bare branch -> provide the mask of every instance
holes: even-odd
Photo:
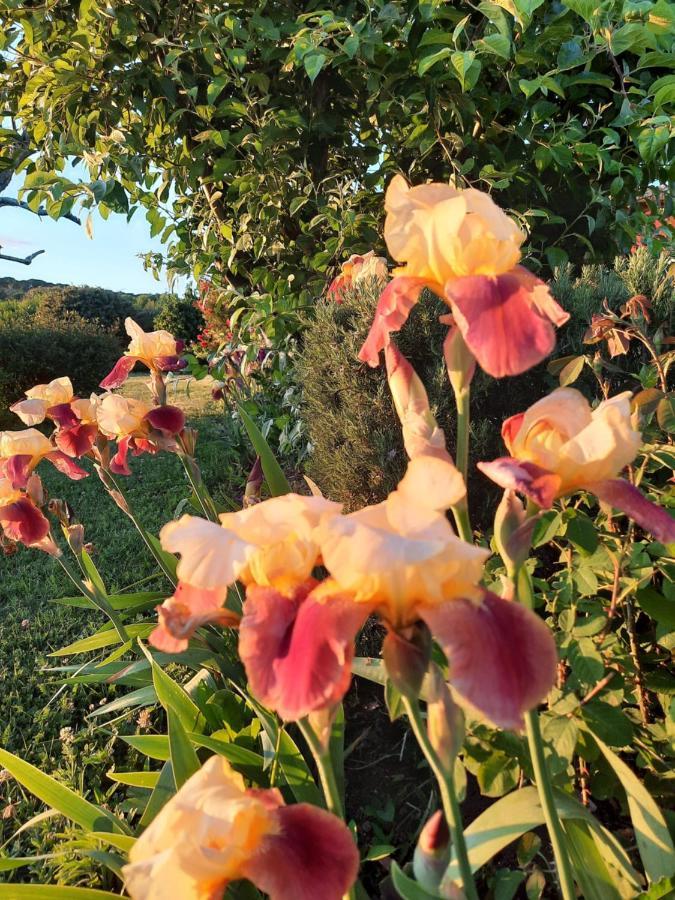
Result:
[[[23,209],[27,210],[41,217],[45,217],[49,215],[46,209],[41,207],[36,210],[32,210],[30,206],[26,203],[12,198],[6,198],[0,197],[0,207],[7,207]],[[79,218],[73,214],[68,213],[59,218],[64,218],[79,225],[82,223]]]
[[[0,253],[0,260],[8,261],[26,265],[30,265],[35,258],[42,254],[46,252],[45,250],[39,250],[35,252],[24,258],[17,257]]]

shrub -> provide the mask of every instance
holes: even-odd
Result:
[[[195,341],[204,325],[204,318],[201,312],[195,305],[196,297],[189,291],[182,297],[172,294],[163,295],[159,312],[155,319],[155,328],[167,330],[176,337],[188,342]]]
[[[19,398],[28,388],[66,374],[71,378],[76,394],[87,395],[97,388],[100,381],[110,370],[120,354],[120,344],[112,335],[99,331],[95,326],[80,320],[76,328],[69,329],[36,325],[22,325],[0,329],[0,409],[4,410]],[[10,413],[3,413],[3,423],[10,427],[19,427],[18,420]]]
[[[351,509],[383,499],[394,488],[404,473],[406,462],[399,425],[388,388],[384,366],[374,370],[358,361],[358,353],[371,324],[381,285],[373,280],[344,293],[342,304],[324,300],[317,305],[315,318],[307,324],[298,370],[303,396],[303,414],[312,449],[305,468],[324,493]],[[449,449],[454,452],[454,404],[442,356],[442,345],[447,329],[437,319],[448,310],[446,305],[428,291],[414,308],[405,326],[395,340],[425,384],[434,414],[449,440]],[[477,369],[472,388],[472,461],[494,458],[502,452],[500,430],[502,419],[526,407],[546,391],[545,370],[541,365],[522,376],[508,380],[508,390],[494,389],[494,382]],[[482,476],[474,473],[475,486],[484,494],[494,490]],[[475,522],[481,524],[480,511],[476,509]]]
[[[66,286],[62,287],[36,288],[25,294],[25,300],[36,304],[36,324],[47,327],[58,326],[65,319],[73,321],[73,315],[102,329],[109,330],[125,343],[128,339],[124,327],[125,317],[133,317],[146,331],[152,327],[154,315],[150,309],[139,309],[134,302],[134,297],[123,293],[85,286],[81,287]]]

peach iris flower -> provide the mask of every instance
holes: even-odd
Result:
[[[344,291],[356,285],[361,281],[368,279],[377,279],[385,282],[389,276],[387,262],[383,257],[376,257],[372,250],[363,255],[352,254],[348,260],[342,264],[340,274],[334,278],[328,288],[327,297],[341,303]]]
[[[171,896],[185,900],[218,900],[230,882],[246,878],[273,900],[309,900],[320,896],[324,900],[339,900],[356,880],[359,859],[356,846],[346,825],[333,814],[304,803],[286,806],[278,790],[246,789],[243,780],[222,757],[212,756],[173,796],[134,844],[123,872],[126,889],[132,900],[165,900]]]
[[[125,397],[118,394],[105,394],[99,400],[96,406],[96,418],[99,429],[104,436],[117,441],[118,449],[110,464],[111,470],[117,474],[131,475],[126,459],[130,450],[135,456],[145,452],[154,453],[161,449],[176,450],[174,437],[183,430],[185,423],[184,413],[178,408],[170,405],[153,407],[138,399]]]
[[[581,490],[588,490],[604,502],[626,513],[642,527],[664,543],[675,542],[675,520],[664,510],[646,499],[637,488],[618,476],[635,458],[642,444],[641,434],[631,425],[630,392],[620,394],[601,403],[593,410],[580,392],[572,388],[560,388],[531,406],[526,412],[509,418],[502,426],[502,434],[510,456],[477,465],[485,474],[502,487],[519,491],[543,509],[550,507],[556,498]]]
[[[178,371],[187,365],[180,357],[183,347],[183,341],[177,341],[166,329],[147,333],[129,317],[125,321],[125,328],[131,340],[127,351],[118,361],[112,370],[100,384],[103,389],[111,390],[119,387],[125,382],[136,363],[140,362],[153,372],[161,372]]]
[[[154,646],[174,652],[187,646],[188,638],[200,624],[210,621],[233,625],[236,617],[223,607],[229,587],[239,580],[246,588],[245,614],[251,597],[258,595],[280,597],[278,608],[286,611],[292,621],[294,612],[312,584],[312,573],[319,560],[319,552],[315,537],[316,529],[324,518],[336,514],[341,506],[323,498],[287,494],[250,507],[239,512],[221,515],[221,525],[198,517],[185,515],[163,527],[160,536],[163,549],[180,554],[177,570],[179,585],[175,595],[159,607],[160,625],[149,638]],[[259,698],[269,698],[265,688],[249,673]],[[246,624],[241,638],[245,656],[249,634]]]
[[[424,287],[428,287],[447,301],[456,324],[471,352],[485,371],[497,378],[521,373],[539,362],[551,352],[555,344],[554,326],[561,326],[569,317],[552,298],[545,284],[519,265],[524,234],[487,194],[474,189],[458,190],[449,185],[436,183],[412,187],[398,174],[389,185],[385,198],[385,239],[392,257],[403,263],[381,295],[369,335],[360,352],[360,359],[375,367],[379,362],[379,352],[390,344],[390,333],[401,329]]]
[[[0,431],[0,466],[5,477],[9,478],[13,486],[20,489],[25,487],[31,473],[42,459],[47,459],[61,472],[75,481],[85,477],[89,474],[82,469],[60,450],[56,449],[47,437],[35,428],[30,428],[19,431]]]
[[[68,456],[78,458],[89,452],[94,444],[97,435],[96,418],[96,406],[98,399],[93,393],[88,400],[75,397],[71,381],[68,377],[56,378],[49,383],[35,386],[26,392],[26,399],[15,403],[10,409],[26,424],[31,426],[41,423],[47,418],[51,419],[57,426],[54,436],[55,445]]]

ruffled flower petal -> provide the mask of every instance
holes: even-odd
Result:
[[[359,864],[359,855],[350,831],[342,821],[332,814],[308,804],[301,803],[291,806],[280,806],[276,812],[279,828],[278,833],[266,835],[259,848],[243,867],[244,875],[260,890],[269,896],[271,900],[340,900],[356,880]]]
[[[131,471],[128,465],[128,454],[131,442],[134,439],[130,436],[125,436],[118,441],[117,446],[117,450],[110,462],[110,468],[113,473],[127,476],[131,475]]]
[[[72,480],[79,480],[88,477],[89,473],[78,465],[67,455],[59,450],[55,450],[45,455],[45,458],[51,462],[57,470]]]
[[[47,412],[48,404],[45,400],[38,398],[29,398],[18,402],[10,406],[10,411],[17,415],[23,423],[29,426],[33,426],[39,424],[44,421]]]
[[[460,696],[499,727],[513,729],[522,728],[524,714],[543,700],[555,682],[557,657],[554,639],[548,627],[535,613],[514,601],[506,600],[486,591],[479,603],[466,600],[454,600],[438,606],[423,608],[420,613],[449,658],[449,681]]]
[[[516,491],[528,497],[541,508],[548,509],[560,492],[561,480],[559,476],[531,462],[522,462],[511,457],[504,457],[488,462],[477,462],[477,468],[502,488]]]
[[[226,589],[216,590],[203,590],[187,584],[179,583],[174,595],[156,607],[160,623],[149,636],[149,643],[158,649],[168,653],[178,653],[187,649],[189,640],[199,627],[209,623],[217,624],[223,627],[237,627],[240,618],[234,612],[222,606],[227,593]]]
[[[196,516],[183,515],[179,520],[168,523],[161,529],[160,538],[163,549],[182,555],[176,570],[179,580],[199,588],[217,590],[232,584],[237,580],[239,572],[246,561],[247,551],[247,543],[225,527]]]
[[[455,320],[467,345],[485,371],[496,378],[521,374],[547,357],[555,347],[554,325],[560,325],[569,317],[548,294],[545,284],[520,267],[516,267],[513,271],[493,277],[484,275],[469,276],[448,281],[445,286],[445,293],[451,304]]]
[[[100,387],[106,390],[112,390],[121,386],[126,380],[138,361],[138,357],[125,355],[119,359],[111,371],[100,383]]]
[[[3,474],[9,481],[12,487],[16,489],[22,489],[26,487],[32,468],[33,457],[28,454],[17,454],[2,460],[2,466]]]
[[[57,448],[69,457],[80,458],[91,450],[95,442],[98,432],[97,424],[85,424],[81,423],[72,427],[58,430],[55,436],[55,441]]]
[[[8,505],[0,507],[0,523],[7,538],[14,541],[19,541],[28,546],[39,544],[46,538],[50,530],[49,522],[40,510],[28,499],[24,497]]]
[[[380,296],[376,309],[372,325],[367,338],[359,353],[359,359],[372,367],[379,366],[379,354],[390,342],[390,334],[400,330],[407,320],[411,310],[417,302],[424,287],[429,285],[427,279],[402,276],[393,279],[386,287]]]
[[[639,489],[622,479],[609,479],[584,485],[586,489],[594,494],[602,502],[622,511],[632,519],[647,532],[651,534],[661,543],[668,544],[675,542],[675,520],[669,512],[646,498]]]
[[[331,707],[340,701],[349,687],[355,637],[369,611],[366,606],[354,604],[348,596],[339,593],[318,599],[310,593],[316,582],[308,581],[288,597],[269,587],[249,586],[240,627],[239,652],[246,669],[253,694],[267,706],[277,711],[283,719],[295,721],[315,711]]]
[[[49,407],[46,411],[46,415],[54,421],[59,427],[71,427],[77,425],[80,421],[70,403],[62,403]]]
[[[153,359],[153,363],[158,370],[162,372],[174,372],[179,371],[187,367],[188,364],[186,360],[177,355],[172,355],[168,356],[158,356]]]
[[[182,410],[176,406],[168,405],[153,408],[146,416],[146,419],[152,428],[168,435],[175,435],[180,433],[183,429],[185,425],[185,416]]]

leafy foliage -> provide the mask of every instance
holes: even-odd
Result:
[[[123,1],[112,10],[95,0],[75,6],[62,0],[47,7],[10,4],[3,13],[0,101],[17,125],[0,133],[0,166],[21,169],[25,201],[57,218],[82,201],[102,214],[144,212],[153,232],[165,242],[171,269],[200,275],[208,271],[220,286],[239,291],[272,314],[307,304],[322,290],[325,276],[349,251],[362,251],[378,243],[381,189],[399,168],[416,181],[451,178],[493,191],[529,227],[534,257],[553,266],[586,252],[593,257],[626,249],[649,216],[638,201],[653,179],[672,178],[673,10],[667,0],[652,2],[484,2],[471,9],[427,0],[418,3],[343,0],[326,11],[299,2],[167,4]],[[84,162],[90,179],[73,183],[63,169],[72,157]]]

